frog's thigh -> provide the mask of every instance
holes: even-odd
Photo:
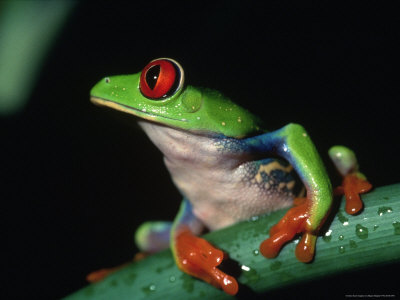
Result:
[[[135,242],[140,251],[149,253],[153,253],[158,252],[165,249],[169,247],[170,235],[171,228],[172,226],[172,222],[158,221],[150,221],[144,223],[136,230],[135,235]]]

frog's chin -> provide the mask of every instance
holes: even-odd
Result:
[[[183,126],[178,126],[181,124],[188,123],[188,120],[175,119],[146,112],[127,106],[108,100],[99,97],[91,96],[90,101],[96,105],[100,106],[104,106],[133,115],[139,118],[139,122],[143,122],[152,123],[160,126],[174,128],[174,129],[189,132],[189,130],[192,134],[204,136],[216,136],[220,134],[214,133],[207,130],[196,130],[184,129]]]
[[[90,101],[96,105],[109,107],[113,109],[127,113],[149,121],[162,124],[171,122],[176,123],[183,123],[188,122],[187,120],[177,119],[164,116],[156,114],[125,105],[109,100],[104,99],[99,97],[91,96]],[[175,127],[175,125],[171,124],[170,127]]]

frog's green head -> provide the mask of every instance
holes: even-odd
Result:
[[[98,82],[91,90],[91,101],[96,104],[106,106],[132,114],[140,118],[172,127],[186,130],[213,133],[240,138],[259,131],[259,119],[231,101],[218,92],[213,90],[193,87],[184,85],[184,70],[175,60],[164,58],[151,61],[141,72],[136,74],[107,77]]]

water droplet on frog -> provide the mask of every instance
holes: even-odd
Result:
[[[258,256],[259,254],[259,250],[258,249],[254,249],[256,250],[252,250],[254,251],[252,252],[254,256]]]
[[[169,282],[172,282],[170,283],[175,282],[176,279],[175,276],[174,277],[173,275],[169,277]]]
[[[344,240],[344,236],[342,235],[341,235],[337,238],[340,240]]]
[[[339,250],[338,248],[339,253],[343,254],[344,252],[345,254],[345,247],[343,246],[339,246]]]

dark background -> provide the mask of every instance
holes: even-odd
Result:
[[[236,102],[261,116],[272,131],[290,122],[298,122],[308,130],[331,172],[333,170],[325,152],[334,144],[345,144],[357,152],[362,170],[376,187],[399,182],[398,85],[399,22],[396,9],[383,2],[344,3],[335,5],[319,2],[311,6],[274,3],[260,5],[242,1],[171,1],[145,1],[130,3],[112,1],[91,3],[82,1],[74,10],[48,56],[28,105],[19,115],[0,118],[2,140],[0,157],[2,176],[1,189],[3,242],[6,283],[2,285],[8,298],[26,298],[55,299],[66,295],[85,285],[84,277],[88,272],[106,266],[113,266],[131,259],[136,250],[133,244],[133,232],[138,225],[149,219],[173,219],[181,199],[163,165],[161,155],[137,126],[133,117],[118,112],[96,107],[89,102],[89,90],[102,76],[138,72],[151,60],[160,57],[171,57],[179,61],[185,69],[186,83],[218,89]],[[270,298],[298,295],[302,292],[324,295],[356,293],[393,294],[394,275],[389,272],[400,270],[398,265],[339,276],[272,293]]]

